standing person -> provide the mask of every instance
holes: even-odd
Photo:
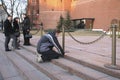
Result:
[[[57,59],[61,56],[62,58],[64,56],[64,52],[58,41],[57,37],[60,32],[59,30],[55,30],[51,32],[49,32],[41,37],[41,38],[38,43],[37,47],[37,51],[40,55],[41,53],[41,61],[38,56],[38,62],[42,62],[49,61],[53,59]],[[54,46],[57,50],[57,52],[54,50],[53,49]]]
[[[23,24],[23,28],[22,26],[24,40],[24,45],[30,45],[30,38],[26,37],[26,35],[30,33],[30,21],[29,17],[25,14],[23,14],[23,19],[24,17]]]
[[[19,48],[20,44],[19,45],[20,42],[20,38],[19,40],[20,34],[19,22],[19,18],[17,17],[15,17],[13,22],[13,26],[14,34],[16,38],[16,49],[21,49]]]
[[[12,16],[9,15],[8,17],[4,22],[4,27],[5,41],[5,51],[11,51],[9,48],[8,44],[9,44],[11,38],[13,38],[13,46],[15,49],[16,45],[16,44],[15,40],[16,42],[15,38],[14,33],[12,26]]]

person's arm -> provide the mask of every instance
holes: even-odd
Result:
[[[47,34],[47,35],[49,39],[54,45],[57,49],[60,54],[63,55],[64,55],[64,52],[58,41],[59,40],[55,37],[53,37],[49,34]]]
[[[4,32],[5,36],[9,36],[9,32],[10,32],[8,28],[9,28],[8,21],[5,21],[4,24]]]
[[[30,30],[30,22],[29,18],[25,18],[27,19],[24,19],[23,24],[23,30],[31,31]]]

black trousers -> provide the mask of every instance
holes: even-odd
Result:
[[[30,31],[24,30],[23,31],[24,41],[24,45],[30,45],[30,38],[26,38],[25,35],[30,33],[28,32]]]
[[[51,61],[53,59],[58,59],[61,55],[56,52],[53,50],[48,50],[50,51],[42,52],[41,54],[42,56],[41,57],[43,61]]]
[[[16,43],[17,45],[16,38],[14,35],[8,35],[10,36],[5,36],[5,50],[8,50],[9,48],[9,46],[8,45],[12,37],[13,40],[12,45],[15,49],[16,47]]]

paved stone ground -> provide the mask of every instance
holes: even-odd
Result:
[[[66,36],[65,41],[65,51],[68,52],[64,54],[67,55],[68,55],[80,60],[82,60],[96,65],[103,66],[104,66],[104,64],[112,63],[111,62],[111,53],[112,47],[111,42],[112,44],[111,40],[112,41],[110,37],[109,36],[105,36],[104,38],[97,42],[89,45],[83,45],[76,42],[70,37],[68,36]],[[75,36],[76,39],[83,42],[87,42],[92,41],[98,38],[100,36]],[[120,40],[118,37],[117,40],[116,48],[117,60],[117,65],[120,65]],[[30,40],[31,42],[31,44],[36,46],[38,41],[40,38],[40,36],[32,36],[34,37]],[[59,35],[58,39],[61,44],[62,42],[62,37],[60,36]],[[3,39],[4,39],[3,36],[4,35],[0,33],[0,37]],[[21,36],[21,42],[23,39],[22,34]],[[120,72],[120,70],[115,70],[116,72]]]
[[[92,44],[86,45],[80,44],[74,41],[71,37],[67,36],[65,38],[65,51],[67,52],[66,55],[70,55],[75,57],[79,59],[89,59],[90,57],[97,61],[101,61],[101,60],[103,61],[104,59],[103,65],[106,64],[111,63],[112,47],[112,38],[108,36],[106,36],[100,40]],[[100,36],[76,36],[75,38],[80,41],[83,42],[90,42],[98,38]],[[116,50],[116,54],[117,60],[116,58],[117,63],[115,64],[120,65],[120,38],[117,38]],[[33,36],[32,40],[31,38],[31,42],[33,45],[37,45],[37,43],[40,38],[40,36]],[[62,42],[62,37],[60,36],[59,35],[58,39],[61,44]]]
[[[89,55],[90,55],[94,57],[96,57],[96,59],[100,59],[98,58],[97,57],[97,56],[105,58],[110,60],[109,63],[111,63],[112,47],[112,42],[111,37],[107,36],[106,36],[100,40],[92,44],[86,45],[80,44],[74,41],[71,37],[67,36],[65,38],[65,51],[67,52],[66,55],[72,55],[74,56],[79,54],[80,55],[84,55],[84,57],[89,58],[88,54]],[[75,36],[76,39],[82,42],[90,42],[98,38],[100,36]],[[120,38],[117,38],[116,50],[117,64],[118,65],[120,65],[120,63],[118,63],[120,60]],[[34,36],[33,34],[33,37],[30,41],[32,42],[30,43],[36,46],[38,41],[40,38],[40,36]],[[62,44],[62,37],[60,36],[59,35],[58,39],[61,44]],[[21,41],[23,41],[23,38],[21,34]],[[0,34],[1,37],[3,37],[3,34]]]
[[[84,61],[91,64],[96,65],[100,67],[104,67],[105,64],[110,64],[112,63],[111,59],[112,60],[111,58],[112,54],[112,38],[110,36],[106,36],[100,40],[92,44],[86,45],[80,44],[74,41],[71,37],[67,36],[65,38],[65,51],[68,53],[65,53],[65,55],[70,56],[74,58],[79,60]],[[90,42],[98,38],[100,36],[75,36],[76,39],[82,42]],[[116,41],[116,65],[119,65],[120,67],[120,38],[117,38]],[[36,46],[38,41],[40,38],[40,36],[33,36],[32,40],[31,38],[31,43]],[[59,35],[58,39],[61,44],[62,42],[62,37],[60,36]],[[115,70],[113,69],[114,72],[119,72],[120,74],[120,70]]]
[[[112,41],[110,37],[108,36],[106,36],[100,40],[92,44],[85,45],[81,44],[78,43],[74,41],[71,37],[67,36],[66,35],[65,42],[65,51],[69,52],[65,54],[73,54],[74,50],[76,53],[80,53],[81,51],[86,52],[90,54],[99,55],[99,56],[108,57],[110,58],[112,53]],[[100,36],[76,36],[75,38],[80,41],[83,42],[90,42],[98,38]],[[116,55],[118,61],[119,59],[120,61],[120,38],[117,38],[116,51],[117,57]],[[31,42],[33,45],[37,45],[37,43],[40,38],[39,36],[33,36],[32,40],[31,38]],[[60,36],[59,35],[58,39],[62,45],[62,37]]]

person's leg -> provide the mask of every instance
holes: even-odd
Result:
[[[13,39],[12,45],[14,49],[17,49],[17,37],[14,35],[9,36]]]
[[[30,39],[28,38],[26,38],[26,44],[29,45],[30,45]]]
[[[8,45],[10,41],[10,36],[6,36],[5,39],[5,50],[8,51],[9,50],[9,46]]]
[[[41,59],[42,57],[43,61],[49,61],[53,59],[58,59],[60,56],[58,53],[52,50],[48,50],[50,51],[47,51],[43,53],[42,54]]]
[[[19,46],[19,37],[16,37],[16,49],[20,49]]]
[[[43,61],[43,62],[52,60],[50,58],[49,60],[48,53],[47,54],[46,52],[42,54],[41,57]]]
[[[26,38],[26,42],[29,46],[30,44],[30,38]],[[26,34],[29,34],[31,32],[27,31]]]
[[[16,37],[16,47],[18,48],[19,47],[18,44],[18,37]]]
[[[23,30],[23,35],[24,41],[24,45],[26,45],[26,39],[25,34],[26,36],[26,30]]]
[[[30,45],[30,39],[25,37],[25,35],[29,34],[29,32],[27,31],[25,32],[24,33],[24,45]]]
[[[20,47],[20,37],[17,37],[18,43],[18,47]]]
[[[17,38],[17,48],[21,47],[20,46],[20,40],[18,36]]]
[[[60,56],[60,54],[53,50],[49,50],[49,53],[51,53],[47,56],[51,59],[58,59]]]

